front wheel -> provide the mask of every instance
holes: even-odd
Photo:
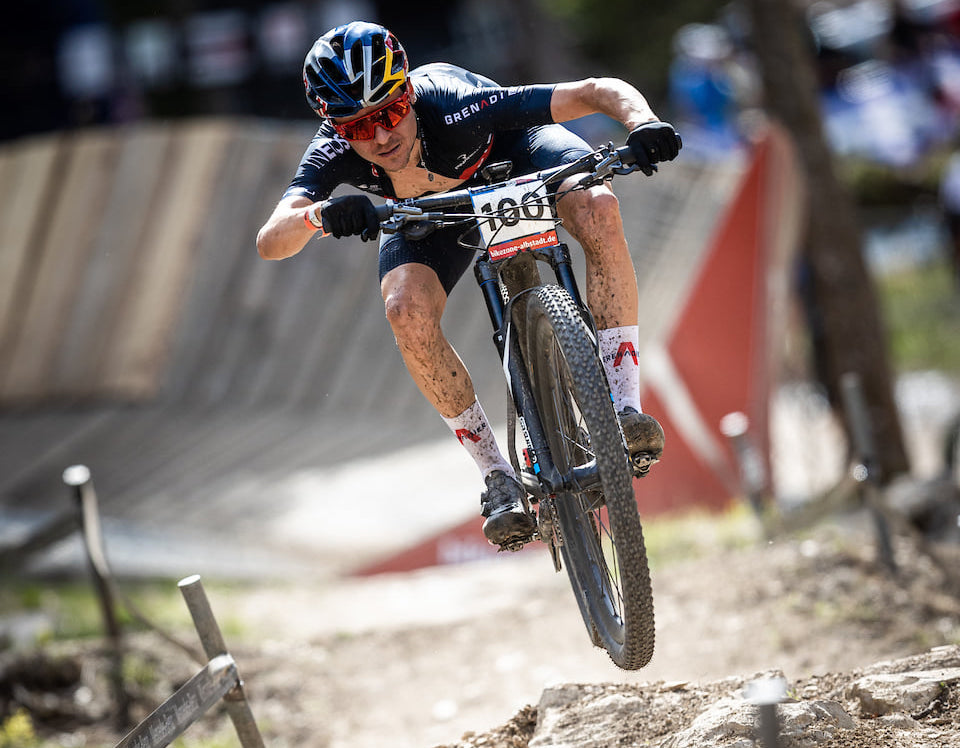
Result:
[[[557,494],[554,505],[557,529],[555,536],[582,615],[595,644],[606,649],[613,661],[622,669],[639,669],[651,661],[654,645],[654,621],[651,585],[643,534],[632,486],[632,473],[602,366],[596,354],[594,340],[570,295],[558,286],[543,286],[532,292],[523,306],[516,309],[517,323],[539,414],[554,464],[562,475],[595,459],[600,487]]]

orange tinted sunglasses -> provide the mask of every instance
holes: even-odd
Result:
[[[340,123],[330,121],[334,129],[339,135],[349,140],[370,140],[375,137],[376,127],[380,126],[387,130],[394,130],[410,111],[409,88],[400,97],[367,114],[353,120]]]

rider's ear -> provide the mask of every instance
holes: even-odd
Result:
[[[416,91],[412,85],[409,80],[405,83],[408,91],[409,99],[411,105],[415,104],[417,99]]]

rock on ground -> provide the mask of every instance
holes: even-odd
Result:
[[[606,748],[610,746],[655,746],[661,748],[761,748],[759,708],[744,697],[750,681],[733,678],[702,685],[657,683],[634,685],[567,684],[546,689],[537,707],[535,722],[528,708],[501,729],[483,735],[467,735],[455,748],[478,748],[482,746],[527,746],[531,748]],[[869,668],[788,685],[787,699],[777,706],[778,748],[876,748],[880,746],[946,748],[960,745],[960,646],[941,646],[919,656],[879,663]],[[528,743],[516,738],[526,727]]]

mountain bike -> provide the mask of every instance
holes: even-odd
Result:
[[[383,232],[420,237],[441,226],[461,225],[460,246],[480,252],[473,267],[494,331],[493,337],[506,376],[508,393],[508,450],[516,471],[528,494],[527,508],[538,520],[534,534],[500,549],[514,551],[537,539],[548,547],[556,572],[565,567],[591,641],[606,650],[615,664],[624,669],[640,669],[653,657],[654,619],[651,584],[642,527],[633,488],[634,473],[599,354],[594,321],[579,291],[568,247],[557,237],[559,222],[549,188],[579,174],[575,189],[583,189],[636,170],[629,148],[607,145],[567,165],[508,179],[510,162],[495,163],[485,169],[486,185],[417,198],[390,200],[376,208]],[[543,282],[540,271],[551,272],[556,283]],[[515,430],[518,422],[524,439],[520,447]]]

